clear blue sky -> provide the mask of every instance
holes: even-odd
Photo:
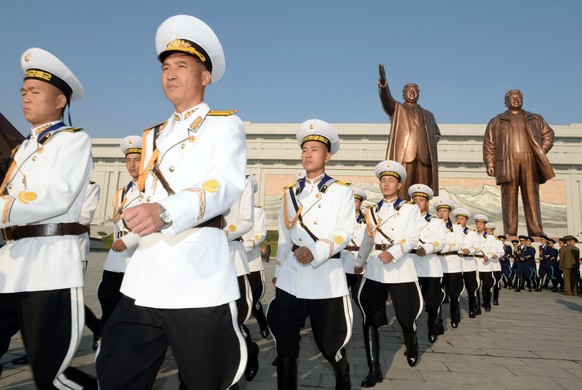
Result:
[[[214,109],[236,109],[243,120],[254,122],[298,122],[315,117],[334,123],[377,123],[388,122],[377,97],[377,63],[384,63],[394,96],[401,100],[401,89],[406,82],[415,82],[421,86],[420,103],[434,113],[439,123],[486,123],[493,116],[505,110],[503,100],[506,90],[517,88],[524,92],[524,109],[542,114],[550,124],[565,124],[582,121],[582,0],[504,0],[326,1],[322,0],[268,1],[236,0],[218,1],[160,1],[14,0],[3,1],[0,16],[1,57],[0,66],[0,110],[24,133],[30,128],[21,116],[19,91],[22,80],[19,56],[29,47],[44,48],[61,58],[76,74],[84,85],[87,97],[72,105],[73,124],[85,128],[92,137],[121,137],[136,133],[169,117],[173,108],[164,97],[160,84],[160,66],[156,59],[154,38],[157,26],[168,17],[177,14],[189,14],[199,17],[213,28],[221,40],[226,56],[226,74],[220,81],[207,89],[206,100]]]

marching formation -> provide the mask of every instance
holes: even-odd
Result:
[[[392,160],[381,161],[374,167],[382,199],[366,208],[367,192],[326,174],[326,165],[341,146],[338,134],[328,122],[312,118],[298,125],[297,136],[303,173],[283,191],[279,218],[274,297],[265,310],[261,303],[266,286],[260,246],[267,236],[265,212],[255,205],[256,178],[246,172],[245,132],[242,121],[231,111],[212,110],[204,101],[206,88],[220,80],[225,70],[225,58],[219,39],[208,25],[193,16],[177,15],[161,23],[155,38],[164,94],[175,109],[168,119],[136,136],[125,137],[120,145],[131,181],[117,191],[113,201],[114,236],[97,294],[103,311],[100,321],[86,308],[82,293],[89,226],[99,198],[99,188],[88,182],[92,172],[91,140],[82,129],[70,126],[70,103],[83,96],[83,86],[70,70],[51,53],[35,48],[25,51],[21,62],[25,75],[21,91],[24,116],[31,125],[30,134],[13,153],[11,164],[0,188],[1,227],[5,244],[0,250],[0,357],[7,352],[11,337],[20,330],[37,388],[43,389],[98,388],[105,389],[151,389],[170,346],[178,365],[181,389],[236,389],[241,378],[252,382],[259,369],[259,348],[246,325],[252,314],[256,318],[262,338],[273,337],[276,347],[277,384],[279,389],[297,389],[301,331],[309,317],[317,348],[334,369],[337,389],[352,389],[352,377],[346,348],[352,337],[353,320],[352,299],[360,311],[369,373],[360,379],[362,387],[373,387],[385,377],[380,362],[380,328],[388,323],[385,303],[391,298],[410,367],[419,363],[417,318],[426,309],[428,342],[435,343],[445,330],[442,311],[448,301],[451,328],[462,326],[460,293],[467,291],[469,319],[499,304],[499,288],[529,289],[560,288],[568,295],[577,295],[579,256],[575,236],[563,236],[558,250],[553,239],[542,235],[538,253],[532,246],[533,237],[521,236],[510,246],[485,214],[475,214],[445,198],[433,198],[437,181],[428,180],[429,169],[411,182],[409,167]],[[94,333],[97,379],[70,366],[86,322]],[[411,109],[415,120],[427,121],[419,108],[401,108],[385,88],[381,90],[390,116]],[[418,85],[407,85],[404,92],[418,98]],[[65,109],[69,108],[69,126],[63,122]],[[437,215],[430,213],[431,201]]]

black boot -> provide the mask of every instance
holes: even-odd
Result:
[[[429,342],[433,343],[437,341],[438,336],[437,325],[437,317],[429,314],[427,323],[428,329],[428,336]]]
[[[479,293],[479,289],[475,292],[476,298],[475,313],[476,315],[480,315],[482,314],[481,307],[481,297]]]
[[[297,374],[297,359],[289,357],[278,357],[277,370],[277,376],[278,390],[296,390],[298,385]]]
[[[516,281],[516,285],[515,292],[521,292],[522,286],[523,288],[522,278],[517,278]]]
[[[457,328],[460,321],[460,309],[458,299],[457,301],[453,300],[451,300],[451,306],[450,310],[451,320],[451,327],[455,329]]]
[[[336,378],[336,383],[335,390],[351,390],[350,370],[348,362],[344,354],[341,360],[332,364]]]
[[[528,292],[532,292],[532,280],[528,278],[527,280]]]
[[[476,300],[474,296],[469,295],[468,299],[469,301],[469,317],[471,318],[475,318],[476,316],[476,307],[475,309],[476,304]]]
[[[369,373],[362,381],[361,386],[366,388],[373,387],[378,383],[383,381],[383,375],[380,369],[379,360],[379,332],[378,327],[372,326],[366,326],[364,329],[364,337]]]
[[[413,367],[417,364],[418,360],[418,343],[417,332],[411,333],[404,333],[404,340],[406,348],[406,356],[409,366]]]
[[[269,335],[269,329],[268,327],[266,318],[263,310],[262,307],[261,308],[254,310],[253,313],[256,319],[259,326],[261,335],[263,339],[268,337]]]
[[[489,312],[491,309],[491,290],[483,290],[483,294],[484,306],[486,312]]]
[[[259,366],[258,356],[259,352],[259,348],[257,344],[253,342],[249,342],[251,343],[247,343],[248,355],[247,365],[245,371],[245,379],[248,381],[252,381],[258,372]]]
[[[499,305],[499,303],[498,301],[500,289],[498,287],[494,287],[493,294],[493,305]]]

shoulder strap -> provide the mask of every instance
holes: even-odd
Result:
[[[298,214],[298,219],[299,223],[301,226],[316,243],[320,239],[304,224],[301,213]],[[290,197],[293,204],[293,206],[296,212],[299,210],[299,206],[298,206],[296,197],[292,187],[288,191]]]

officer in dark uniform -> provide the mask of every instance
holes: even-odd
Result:
[[[511,267],[512,271],[512,286],[509,287],[511,288],[517,288],[518,284],[517,275],[517,271],[519,263],[518,259],[518,255],[520,250],[520,241],[516,239],[512,239],[514,240],[511,240],[512,246],[512,254],[510,258]]]
[[[524,244],[520,247],[518,271],[519,285],[515,291],[518,292],[522,290],[527,282],[528,291],[531,292],[536,275],[536,270],[535,259],[536,251],[531,244],[534,239],[530,236],[519,235],[520,244],[523,239]]]
[[[552,249],[548,243],[548,238],[545,234],[540,236],[540,240],[541,244],[539,248],[539,269],[538,273],[539,277],[539,282],[537,286],[536,291],[542,291],[542,286],[547,289],[550,280],[553,279],[554,275],[553,265],[550,259],[553,247]]]
[[[513,253],[512,247],[506,244],[506,235],[499,235],[498,238],[502,241],[504,250],[504,255],[500,259],[500,264],[501,264],[504,288],[511,288],[511,286],[513,275],[513,271],[511,265],[510,259]]]

